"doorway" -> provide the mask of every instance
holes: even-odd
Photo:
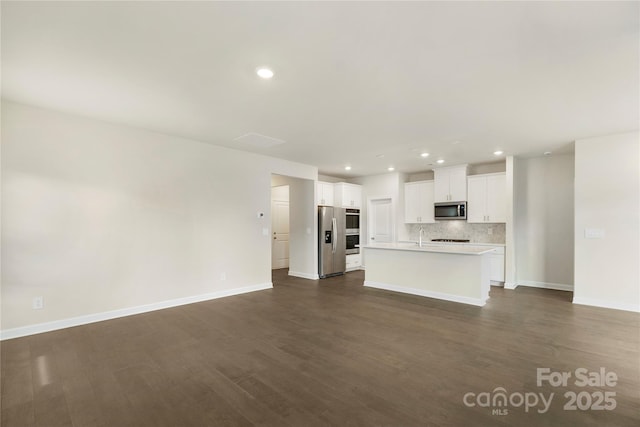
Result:
[[[384,197],[380,198],[371,198],[368,202],[368,229],[369,243],[388,242],[392,242],[394,239],[394,233],[393,202],[392,198],[388,197]]]
[[[290,208],[289,193],[289,185],[272,187],[271,199],[272,239],[272,269],[289,268],[289,241],[290,233],[289,212]]]

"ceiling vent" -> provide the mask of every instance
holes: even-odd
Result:
[[[241,143],[245,145],[257,148],[268,148],[285,143],[286,141],[275,138],[270,137],[255,133],[248,133],[234,139],[235,142]]]

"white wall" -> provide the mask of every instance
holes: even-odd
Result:
[[[289,274],[294,276],[314,279],[317,278],[317,235],[315,231],[317,227],[317,213],[314,195],[315,181],[275,175],[271,179],[272,185],[279,186],[285,185],[289,186],[290,226],[290,239],[289,243],[290,255]]]
[[[515,197],[514,204],[516,284],[520,285],[539,286],[567,290],[571,290],[574,282],[573,269],[574,239],[573,233],[574,227],[574,157],[571,153],[536,158],[520,159],[516,162],[514,173]]]
[[[343,182],[350,182],[343,178],[335,177],[326,175],[318,174],[317,179],[319,181],[334,183]]]
[[[263,236],[263,228],[270,230],[270,179],[272,173],[314,180],[318,168],[188,140],[3,101],[2,110],[2,276],[2,332],[15,328],[200,295],[230,292],[244,287],[269,285],[271,281],[270,232]],[[32,311],[31,304],[34,296],[44,296],[45,309]],[[267,212],[266,218],[258,219],[257,212]],[[220,280],[224,271],[227,280]]]
[[[640,134],[635,132],[624,134],[580,140],[575,143],[575,280],[574,303],[636,311],[640,311],[640,144]],[[586,228],[604,230],[603,239],[585,239]]]
[[[506,171],[506,160],[502,160],[497,162],[484,163],[480,164],[470,164],[468,168],[468,175],[474,175],[491,173],[504,172]],[[428,171],[413,173],[408,175],[408,182],[412,182],[430,180],[434,180],[434,173],[432,169]]]
[[[368,217],[367,213],[368,207],[368,199],[373,198],[382,198],[391,197],[394,204],[395,221],[394,228],[394,235],[397,240],[401,240],[405,235],[403,217],[404,219],[404,190],[400,191],[400,187],[404,185],[405,175],[397,173],[382,174],[355,178],[350,181],[362,186],[363,205],[361,211],[361,236],[363,244],[370,241],[367,227]]]

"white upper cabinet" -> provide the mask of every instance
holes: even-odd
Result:
[[[332,183],[317,181],[317,192],[316,190],[317,197],[317,205],[330,206],[334,206],[334,184]]]
[[[486,177],[472,176],[468,178],[468,190],[467,213],[467,222],[472,223],[480,223],[485,222],[486,214],[487,191],[486,190]]]
[[[468,179],[468,193],[467,216],[467,222],[474,223],[501,223],[506,222],[506,173],[498,173],[496,174],[491,174],[471,176]]]
[[[334,186],[334,192],[335,206],[347,208],[361,208],[362,204],[362,188],[360,185],[345,183],[336,183]]]
[[[434,169],[434,203],[447,202],[452,202],[467,201],[467,165],[457,166]]]
[[[431,223],[435,222],[434,215],[434,181],[421,181],[415,182],[405,183],[405,223]]]

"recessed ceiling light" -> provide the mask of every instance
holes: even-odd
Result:
[[[257,69],[256,72],[258,76],[264,79],[268,79],[272,78],[274,74],[272,70],[268,68],[262,67],[261,67]]]
[[[543,153],[545,156],[548,156],[552,154],[552,153],[551,151],[547,151]]]
[[[395,169],[395,168],[391,166],[390,168],[389,166],[387,170],[390,171],[394,171]]]
[[[493,154],[497,156],[502,155],[503,153],[503,151],[497,150],[499,151],[495,151]]]
[[[429,156],[429,153],[425,152],[423,152],[422,154],[421,152],[421,157],[425,158]]]
[[[344,169],[348,171],[351,170],[351,166],[347,165]]]
[[[438,162],[436,163],[441,164],[445,162],[445,160],[441,159],[440,159],[436,161]]]

